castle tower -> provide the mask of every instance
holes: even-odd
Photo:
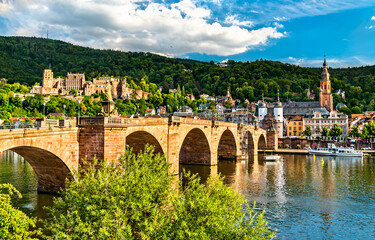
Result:
[[[53,73],[51,69],[45,69],[43,75],[43,81],[42,86],[45,88],[52,88],[53,86]]]
[[[321,107],[325,107],[329,112],[333,110],[333,99],[331,90],[331,86],[330,77],[327,67],[326,58],[324,58],[323,69],[321,76],[320,87],[320,91],[319,95],[320,105]]]

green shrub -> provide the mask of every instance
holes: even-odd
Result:
[[[52,233],[51,239],[195,239],[270,239],[274,237],[274,232],[271,232],[262,214],[256,215],[244,200],[242,195],[237,194],[232,188],[225,186],[219,177],[210,177],[205,185],[201,184],[198,177],[185,172],[184,186],[181,180],[176,185],[176,176],[169,174],[170,165],[162,155],[154,154],[152,147],[146,147],[144,151],[136,155],[127,150],[117,163],[111,164],[101,163],[92,165],[88,170],[77,172],[75,179],[67,183],[67,187],[55,201],[53,206],[49,208],[51,218],[44,223]]]
[[[15,239],[13,240],[36,239],[31,237],[34,235],[39,235],[39,230],[31,231],[30,228],[35,226],[36,220],[28,217],[25,213],[13,207],[11,201],[11,195],[15,194],[20,198],[22,197],[18,190],[10,184],[0,184],[0,239]],[[3,192],[9,192],[7,193],[1,193]]]

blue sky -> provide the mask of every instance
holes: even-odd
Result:
[[[125,51],[147,51],[173,57],[182,57],[206,61],[213,60],[217,62],[229,59],[240,61],[252,61],[260,58],[292,63],[304,66],[321,66],[324,53],[326,53],[329,66],[336,67],[375,65],[375,0],[259,0],[251,1],[229,0],[207,0],[203,1],[187,0],[170,1],[166,0],[53,0],[1,0],[0,5],[0,34],[6,36],[45,36],[48,28],[50,38],[62,40],[78,45],[104,49],[117,49]]]

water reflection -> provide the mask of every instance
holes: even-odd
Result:
[[[222,161],[215,167],[191,165],[182,165],[180,170],[186,169],[199,174],[204,182],[210,176],[220,174],[225,177],[224,182],[237,191],[243,194],[250,203],[257,201],[257,210],[266,210],[266,217],[273,229],[278,229],[278,239],[375,239],[375,231],[373,227],[375,216],[375,158],[346,158],[316,157],[301,155],[283,155],[283,161],[270,163],[263,161],[263,155],[249,157],[248,161]],[[42,206],[51,206],[53,195],[37,193],[37,178],[31,166],[21,157],[10,151],[4,152],[0,161],[0,183],[12,183],[23,195],[23,199],[15,199],[15,205],[25,212],[30,216],[45,218],[45,211]]]
[[[249,202],[257,201],[257,210],[265,209],[267,218],[272,228],[279,230],[278,237],[282,239],[364,239],[375,238],[375,231],[373,227],[375,212],[375,160],[371,158],[359,159],[361,158],[316,157],[301,155],[283,155],[283,161],[277,162],[263,162],[263,155],[250,157],[249,161],[229,162],[220,162],[218,166],[218,172],[225,177],[225,183],[237,191],[242,193]],[[194,166],[194,172],[200,172],[199,166]],[[208,167],[203,167],[205,173],[209,173]],[[201,176],[205,179],[210,175],[206,174]],[[192,166],[184,166],[186,170]]]
[[[42,219],[46,218],[46,211],[42,208],[45,206],[51,206],[53,199],[53,195],[49,194],[38,194],[37,189],[38,180],[36,175],[30,164],[19,155],[13,152],[8,150],[3,152],[0,161],[0,183],[10,183],[20,191],[22,195],[21,199],[14,197],[12,199],[13,205],[17,207],[24,212],[30,216],[37,217]]]

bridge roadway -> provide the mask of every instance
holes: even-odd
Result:
[[[155,151],[164,154],[170,163],[172,172],[178,173],[180,163],[187,164],[195,164],[216,165],[219,158],[223,157],[237,158],[244,155],[256,155],[258,150],[273,149],[277,148],[277,135],[272,131],[265,131],[254,126],[215,121],[176,117],[162,118],[132,118],[84,117],[78,119],[78,127],[0,130],[0,154],[6,150],[11,150],[23,156],[32,166],[38,177],[38,190],[42,192],[56,192],[64,185],[65,179],[71,177],[72,171],[77,170],[80,165],[80,159],[86,158],[89,162],[95,158],[110,161],[117,160],[128,145],[136,152],[141,151],[147,143],[155,146]]]

